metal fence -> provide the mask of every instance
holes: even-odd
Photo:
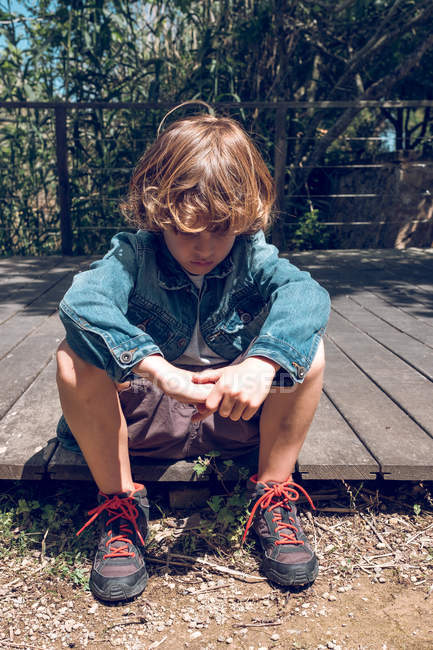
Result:
[[[280,239],[305,247],[347,247],[407,245],[433,245],[431,197],[433,193],[433,158],[432,125],[429,114],[433,101],[305,102],[272,102],[219,103],[214,106],[219,113],[234,116],[252,133],[274,176],[277,189],[277,207],[280,214]],[[118,209],[119,199],[125,195],[131,170],[141,153],[154,138],[159,122],[171,105],[160,103],[124,103],[0,102],[0,254],[92,253],[107,249],[107,237],[125,226]],[[410,144],[393,130],[392,113],[423,111],[424,121],[417,134],[416,146],[403,152],[395,148]],[[336,139],[330,140],[318,159],[311,155],[315,144],[325,139],[343,110],[359,109],[358,118]],[[293,183],[293,178],[301,170],[307,180],[301,185]],[[294,154],[304,147],[305,159]]]

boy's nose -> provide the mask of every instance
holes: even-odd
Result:
[[[208,257],[211,253],[213,249],[212,238],[212,233],[202,232],[196,244],[196,250],[204,257]]]

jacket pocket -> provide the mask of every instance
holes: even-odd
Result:
[[[127,316],[128,320],[144,332],[149,335],[158,346],[162,348],[170,344],[174,338],[176,333],[176,321],[157,305],[155,305],[148,301],[135,300],[133,299],[130,304]]]

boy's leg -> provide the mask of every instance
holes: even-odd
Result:
[[[271,480],[280,482],[291,478],[299,452],[304,442],[319,402],[322,390],[324,369],[325,363],[323,341],[321,341],[311,367],[302,384],[296,384],[292,387],[280,389],[274,386],[263,404],[260,421],[260,443],[258,479],[265,481]]]
[[[57,354],[58,369],[57,380],[62,408],[67,422],[82,451],[93,477],[99,488],[98,506],[89,512],[93,516],[80,532],[99,516],[100,536],[90,578],[90,588],[95,595],[103,600],[116,601],[133,597],[141,593],[146,585],[148,577],[142,552],[147,534],[147,526],[149,506],[145,486],[133,483],[128,450],[128,435],[126,423],[119,402],[116,386],[105,372],[85,362],[73,352],[65,340],[59,347]]]
[[[258,474],[250,479],[248,489],[255,503],[246,529],[252,524],[261,544],[264,555],[263,571],[274,582],[285,585],[300,585],[312,582],[317,575],[318,569],[317,559],[301,527],[294,502],[298,499],[300,490],[309,498],[304,489],[292,482],[292,475],[298,455],[304,441],[318,404],[322,389],[324,365],[324,351],[322,341],[312,365],[303,383],[289,389],[274,387],[263,404],[260,421],[260,445]]]
[[[121,409],[116,386],[106,372],[89,364],[76,355],[64,340],[57,351],[57,381],[62,409],[67,422],[82,451],[93,477],[101,492],[108,494],[128,491],[134,489],[128,450],[128,435],[126,422]]]

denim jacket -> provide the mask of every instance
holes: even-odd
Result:
[[[328,293],[307,273],[300,270],[278,255],[276,247],[266,243],[263,232],[237,237],[229,255],[205,276],[201,294],[167,248],[161,234],[138,230],[136,234],[120,233],[112,239],[111,248],[104,258],[91,264],[90,270],[77,274],[60,305],[60,316],[66,329],[66,338],[72,349],[84,360],[106,371],[117,382],[123,381],[131,375],[133,366],[150,354],[159,353],[172,363],[183,354],[192,336],[198,309],[201,334],[207,345],[220,356],[230,361],[249,348],[246,356],[263,356],[277,362],[297,382],[302,382],[310,366],[328,319],[330,305]]]

